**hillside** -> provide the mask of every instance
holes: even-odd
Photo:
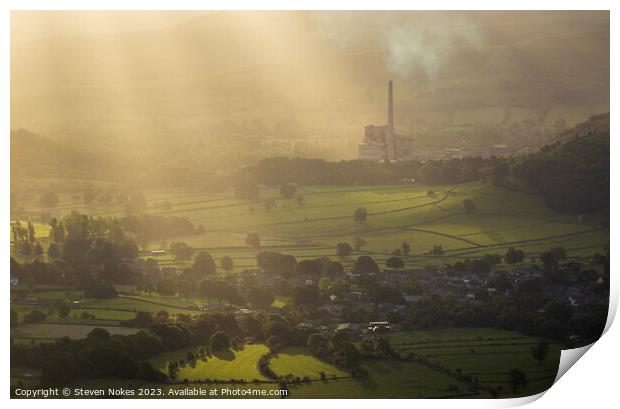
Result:
[[[610,142],[609,113],[593,117],[563,134],[558,142],[544,147],[537,152],[518,159],[511,165],[511,174],[531,188],[543,195],[548,206],[556,210],[588,213],[598,211],[609,214],[610,172]]]

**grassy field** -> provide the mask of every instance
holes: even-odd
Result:
[[[300,260],[325,256],[341,261],[348,270],[359,255],[371,255],[382,267],[392,251],[407,240],[413,252],[404,258],[407,267],[418,267],[483,256],[488,253],[503,255],[510,246],[523,249],[528,260],[555,246],[565,247],[569,257],[581,257],[604,251],[609,245],[609,230],[600,227],[601,217],[597,215],[576,215],[550,211],[538,196],[509,191],[478,181],[454,186],[316,186],[298,187],[306,204],[300,208],[294,200],[283,200],[276,188],[262,189],[260,201],[246,202],[236,200],[230,190],[214,193],[168,190],[146,192],[148,213],[188,217],[193,223],[204,227],[204,234],[167,238],[167,242],[182,241],[212,254],[217,264],[226,254],[233,259],[236,272],[256,267],[256,253],[267,250],[291,254]],[[560,349],[554,344],[546,361],[539,366],[530,355],[530,348],[536,340],[519,334],[492,330],[447,330],[439,331],[391,334],[393,345],[402,353],[413,353],[441,366],[478,378],[480,385],[502,389],[502,396],[511,396],[507,373],[516,366],[526,373],[530,384],[518,394],[535,393],[546,389],[554,379]],[[84,299],[82,293],[59,287],[38,287],[32,291],[28,287],[19,286],[12,288],[30,291],[29,296],[38,298],[43,306],[39,307],[11,304],[20,317],[35,307],[49,313],[44,323],[22,326],[11,331],[17,342],[29,342],[66,336],[83,337],[95,324],[126,331],[131,329],[118,327],[119,322],[133,317],[137,311],[157,312],[165,309],[170,315],[201,313],[195,308],[207,300],[134,294],[134,286],[118,287],[124,296],[106,300]],[[293,388],[292,397],[359,397],[370,396],[434,397],[469,394],[467,386],[460,384],[448,391],[447,385],[458,383],[449,376],[417,362],[369,361],[364,363],[370,378],[319,381]],[[242,351],[231,351],[183,368],[178,379],[229,378],[261,379],[255,363],[264,351],[264,346],[248,346]],[[318,372],[335,373],[336,369],[298,350],[287,350],[273,360],[274,370],[314,378]],[[95,215],[123,215],[122,205],[72,204],[70,196],[61,195],[60,205],[51,212],[55,216],[62,216],[73,210]],[[368,243],[351,257],[338,258],[335,249],[337,242],[352,242],[357,235]],[[73,308],[65,324],[49,306],[59,299],[79,300],[79,308]],[[244,244],[247,233],[259,233],[262,249],[251,249]],[[368,219],[361,224],[353,220],[353,211],[360,206],[368,209]],[[161,266],[188,267],[178,263],[169,255],[155,256]],[[478,208],[474,214],[465,213],[463,199],[472,199]],[[172,211],[156,211],[152,204],[163,201],[172,202]],[[276,207],[267,212],[262,201],[267,198],[276,199]],[[430,255],[430,249],[440,244],[446,252],[441,256]],[[95,316],[95,321],[84,323],[79,317],[83,311]],[[35,224],[38,237],[47,236],[47,226]],[[151,257],[147,250],[160,247],[158,241],[147,244],[142,256]],[[274,302],[273,307],[284,307],[290,300],[280,297]],[[28,211],[37,216],[43,209],[27,205]],[[155,359],[178,359],[186,353],[179,350],[178,355]],[[510,269],[502,264],[497,269]]]
[[[371,255],[381,262],[405,240],[411,244],[412,254],[405,258],[408,266],[420,266],[491,253],[504,254],[509,246],[522,248],[528,256],[535,256],[553,246],[565,246],[569,256],[583,256],[603,251],[609,245],[609,231],[599,227],[600,217],[595,215],[574,215],[550,211],[538,196],[510,191],[478,181],[454,186],[424,186],[414,185],[378,186],[299,186],[299,193],[304,194],[305,206],[299,207],[294,200],[281,199],[277,188],[266,188],[261,191],[261,199],[252,203],[236,200],[231,191],[208,193],[168,190],[147,192],[148,213],[188,217],[194,224],[204,226],[204,234],[170,238],[167,242],[182,241],[212,253],[217,261],[227,254],[233,258],[236,271],[254,267],[257,250],[248,248],[244,243],[247,233],[254,232],[260,235],[263,248],[295,255],[299,260],[324,256],[336,258],[335,245],[343,241],[351,242],[356,235],[368,242],[357,255],[342,260],[348,267],[359,254]],[[61,198],[61,204],[51,212],[58,217],[74,210],[96,215],[123,215],[123,209],[121,205],[71,204],[69,198]],[[366,207],[370,216],[364,223],[356,223],[352,216],[355,208]],[[162,266],[182,267],[170,255],[156,256]],[[474,200],[478,210],[474,215],[465,213],[462,202],[468,198]],[[169,200],[173,210],[157,211],[152,204]],[[429,252],[434,245],[441,245],[446,251],[442,257],[432,256]],[[262,201],[268,198],[276,199],[276,207],[268,211],[264,209]],[[147,243],[147,248],[159,248],[160,242]],[[35,206],[31,209],[34,214],[42,210]],[[41,234],[46,235],[45,225],[41,229]],[[433,196],[426,195],[429,190],[434,192]]]
[[[177,380],[182,380],[187,379],[191,381],[208,379],[215,380],[243,379],[247,381],[258,380],[267,380],[257,371],[257,363],[261,355],[263,355],[268,352],[268,348],[263,345],[247,345],[239,349],[230,349],[215,353],[204,361],[198,359],[195,363],[187,364],[180,369],[177,375]],[[174,360],[185,359],[187,352],[195,352],[196,348],[189,348],[180,350],[167,352],[156,357],[150,360],[153,366],[167,374],[168,363]]]
[[[270,362],[271,368],[277,375],[282,376],[290,374],[303,378],[308,377],[315,380],[320,378],[320,373],[323,372],[326,376],[330,378],[334,376],[339,377],[349,376],[350,374],[322,361],[317,359],[311,355],[307,348],[299,347],[289,347],[278,353],[276,357],[272,358]]]
[[[527,387],[517,391],[517,396],[536,394],[550,388],[556,376],[561,352],[560,345],[551,343],[548,355],[541,365],[531,356],[531,348],[538,342],[537,338],[525,336],[516,332],[492,329],[448,329],[442,330],[399,332],[385,335],[391,342],[394,349],[406,355],[412,353],[433,363],[437,363],[449,369],[478,379],[478,383],[485,387],[502,388],[501,396],[509,397],[513,396],[508,373],[514,368],[518,368],[525,373],[528,380]]]
[[[289,397],[294,398],[416,398],[471,397],[487,398],[491,396],[485,389],[489,388],[500,389],[500,397],[525,396],[542,392],[550,387],[557,373],[560,351],[559,346],[552,343],[547,359],[540,365],[530,356],[530,349],[538,340],[512,331],[474,328],[400,332],[385,334],[394,348],[404,356],[412,353],[418,358],[425,358],[426,363],[387,359],[366,359],[361,363],[368,373],[367,377],[349,377],[350,374],[311,356],[308,350],[302,347],[288,347],[270,361],[271,368],[277,375],[289,375],[311,378],[311,382],[298,385],[289,385]],[[277,388],[272,384],[253,384],[254,380],[263,381],[267,380],[257,371],[257,361],[269,350],[263,345],[247,345],[239,349],[230,349],[217,353],[203,361],[199,359],[194,363],[186,363],[177,373],[177,380],[182,383],[187,379],[190,383],[195,381],[216,380],[226,382],[243,379],[251,385],[214,385],[210,387],[255,388]],[[196,352],[197,348],[193,347],[163,353],[149,360],[157,368],[167,373],[168,362],[185,359],[188,352]],[[516,395],[512,393],[508,372],[517,367],[527,375],[528,386],[518,390]],[[36,382],[39,373],[28,368],[13,368],[11,374],[12,384],[21,381],[25,383]],[[469,384],[458,379],[457,374],[467,375],[484,389],[477,391],[470,388]],[[450,372],[433,367],[436,363]],[[97,386],[107,386],[107,381],[101,381]],[[109,380],[111,385],[123,381],[117,380]],[[320,372],[324,372],[327,378],[321,379]],[[126,385],[137,383],[132,381],[124,381]],[[178,386],[164,386],[165,390]]]
[[[364,362],[362,366],[369,372],[367,377],[318,381],[289,388],[291,398],[348,398],[352,399],[363,398],[433,398],[467,396],[471,394],[465,384],[439,372],[418,363],[392,360],[369,360]],[[450,384],[458,386],[458,390],[448,390]]]
[[[609,231],[600,227],[600,217],[596,215],[575,215],[553,212],[536,196],[509,191],[479,181],[455,186],[427,186],[409,185],[387,186],[317,186],[299,187],[306,204],[300,208],[294,200],[281,199],[277,188],[262,189],[261,199],[276,198],[276,207],[267,212],[260,201],[249,203],[236,200],[231,191],[212,193],[166,190],[146,192],[149,212],[164,215],[187,216],[193,223],[203,225],[206,233],[185,237],[168,238],[168,242],[181,241],[210,252],[217,262],[227,255],[233,258],[236,272],[256,267],[256,254],[260,251],[277,251],[293,255],[299,260],[326,256],[341,262],[349,270],[359,255],[371,255],[382,266],[393,250],[406,241],[411,245],[412,253],[404,259],[406,267],[421,267],[483,256],[488,253],[503,255],[510,246],[524,250],[529,261],[555,245],[565,247],[569,257],[581,257],[604,251],[609,244]],[[158,312],[165,309],[170,314],[198,314],[197,307],[211,300],[133,294],[136,286],[119,286],[118,290],[126,296],[108,300],[85,300],[81,292],[56,286],[39,286],[28,294],[48,305],[59,299],[78,300],[81,308],[72,310],[69,319],[78,319],[82,312],[87,312],[99,320],[127,320],[138,311]],[[73,210],[102,215],[123,215],[122,205],[71,204],[71,198],[61,195],[61,203],[53,211],[57,217]],[[335,248],[338,242],[352,242],[356,235],[368,242],[360,251],[348,257],[338,258]],[[141,256],[157,258],[161,267],[172,266],[181,269],[192,263],[179,264],[168,254],[154,257],[145,251]],[[243,243],[248,232],[260,233],[262,249],[250,249]],[[357,207],[367,207],[369,215],[364,223],[356,223],[351,216]],[[478,209],[475,214],[467,214],[463,208],[463,199],[473,199]],[[154,210],[153,203],[171,201],[173,210],[162,212]],[[430,255],[430,249],[440,244],[446,252],[441,256]],[[35,224],[38,236],[47,234],[47,226]],[[287,298],[277,298],[273,305],[280,308],[288,303]],[[29,309],[14,305],[20,317]],[[147,248],[159,248],[160,242],[147,243]],[[31,291],[27,286],[19,285],[11,289]],[[499,265],[498,269],[512,269],[506,265]],[[57,318],[53,310],[49,318]],[[42,210],[35,207],[33,215]]]

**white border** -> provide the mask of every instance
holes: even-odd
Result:
[[[10,153],[9,133],[10,125],[10,10],[158,10],[289,10],[293,9],[310,10],[405,10],[409,9],[434,10],[611,10],[611,56],[611,73],[618,73],[618,8],[615,1],[592,0],[587,2],[538,0],[504,1],[500,2],[473,0],[467,1],[449,0],[432,2],[384,0],[380,2],[364,0],[351,1],[301,0],[295,1],[269,0],[260,2],[223,0],[205,1],[177,0],[173,1],[152,0],[147,2],[134,0],[92,0],[87,2],[75,0],[57,0],[53,2],[41,0],[0,2],[0,49],[3,55],[0,60],[1,94],[0,128],[3,132],[1,155],[2,183],[5,200],[1,203],[4,220],[9,219]],[[609,328],[618,305],[618,263],[616,257],[612,257],[610,311],[607,327],[608,331],[588,352],[588,358],[575,363],[575,367],[546,393],[526,398],[499,400],[391,400],[387,403],[382,400],[358,400],[351,402],[344,400],[302,400],[236,401],[222,400],[206,402],[202,400],[183,400],[182,405],[237,405],[248,404],[258,408],[278,406],[314,407],[325,404],[334,405],[352,404],[361,407],[374,407],[386,403],[393,406],[402,407],[418,406],[444,408],[457,406],[461,408],[502,407],[511,407],[533,402],[532,407],[564,407],[611,406],[616,402],[617,374],[620,362],[618,348],[620,337],[617,326]],[[611,75],[611,154],[613,158],[618,155],[614,116],[616,105],[615,95],[620,95],[617,78]],[[0,251],[5,262],[4,280],[0,280],[8,301],[8,292],[9,229],[6,229],[0,244]],[[52,407],[83,406],[85,402],[74,400],[47,400],[44,405]],[[611,254],[618,254],[613,233],[620,224],[612,211],[611,218]],[[9,370],[0,371],[0,385],[4,385],[4,399],[8,400]],[[14,400],[5,403],[17,407],[42,403],[23,400]],[[1,338],[6,365],[8,363],[9,341],[7,336]],[[112,402],[92,400],[87,403],[91,407],[108,406]],[[144,402],[159,407],[169,406],[172,402],[165,400]],[[612,161],[611,174],[614,181],[620,170],[617,162]],[[618,191],[612,181],[611,202],[618,203]],[[0,309],[5,327],[8,327],[9,309]],[[140,403],[130,400],[118,401],[121,406]]]

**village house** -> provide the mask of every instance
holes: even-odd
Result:
[[[363,324],[351,323],[341,323],[336,326],[335,332],[343,332],[347,334],[354,339],[358,339],[363,333]]]

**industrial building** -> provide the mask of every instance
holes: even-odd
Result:
[[[370,160],[393,160],[406,158],[412,155],[412,139],[405,136],[397,135],[394,128],[393,109],[393,84],[391,80],[388,83],[388,110],[387,125],[377,126],[369,125],[364,128],[364,137],[363,141],[359,146],[359,159]]]

